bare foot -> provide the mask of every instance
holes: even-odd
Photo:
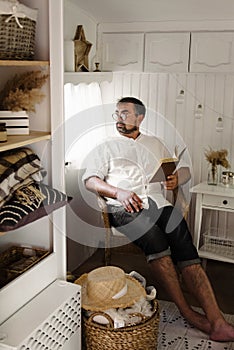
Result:
[[[208,334],[212,333],[211,332],[211,325],[206,316],[192,309],[191,309],[185,313],[183,313],[183,315],[188,322],[195,327],[200,330]]]
[[[234,327],[228,323],[223,319],[216,321],[215,325],[211,331],[210,334],[210,339],[216,341],[223,342],[227,342],[234,341]]]

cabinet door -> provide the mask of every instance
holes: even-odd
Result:
[[[205,32],[201,33],[191,33],[191,51],[190,72],[229,72],[234,71],[234,33],[228,32]]]
[[[143,67],[143,49],[144,33],[103,33],[102,38],[102,70],[111,71],[124,71],[128,70],[137,71],[142,71]]]
[[[144,71],[151,72],[188,72],[189,48],[190,37],[190,33],[147,33],[145,39],[145,58]]]

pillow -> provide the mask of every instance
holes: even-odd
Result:
[[[21,227],[39,219],[49,214],[55,210],[67,204],[71,199],[71,197],[69,197],[65,194],[49,186],[42,183],[38,184],[34,183],[33,185],[36,190],[41,195],[32,195],[32,191],[26,186],[20,188],[20,195],[16,194],[17,190],[11,199],[5,203],[5,204],[0,210],[0,231],[5,232]]]
[[[10,199],[13,194],[15,190],[23,185],[26,185],[33,180],[36,181],[42,181],[44,175],[46,175],[40,171],[44,170],[41,166],[40,160],[38,156],[29,148],[20,148],[6,151],[1,153],[0,162],[0,208],[4,205],[6,201]]]

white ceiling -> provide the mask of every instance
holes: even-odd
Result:
[[[68,0],[70,1],[78,6],[97,22],[113,22],[146,21],[171,20],[208,19],[234,19],[234,0]]]

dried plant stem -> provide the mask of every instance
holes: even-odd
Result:
[[[39,103],[43,100],[44,96],[40,90],[45,83],[48,77],[48,74],[42,74],[41,71],[31,71],[18,75],[16,74],[13,78],[6,83],[3,89],[0,93],[0,110],[6,110],[17,111],[24,110],[30,112],[35,112],[35,105]]]

